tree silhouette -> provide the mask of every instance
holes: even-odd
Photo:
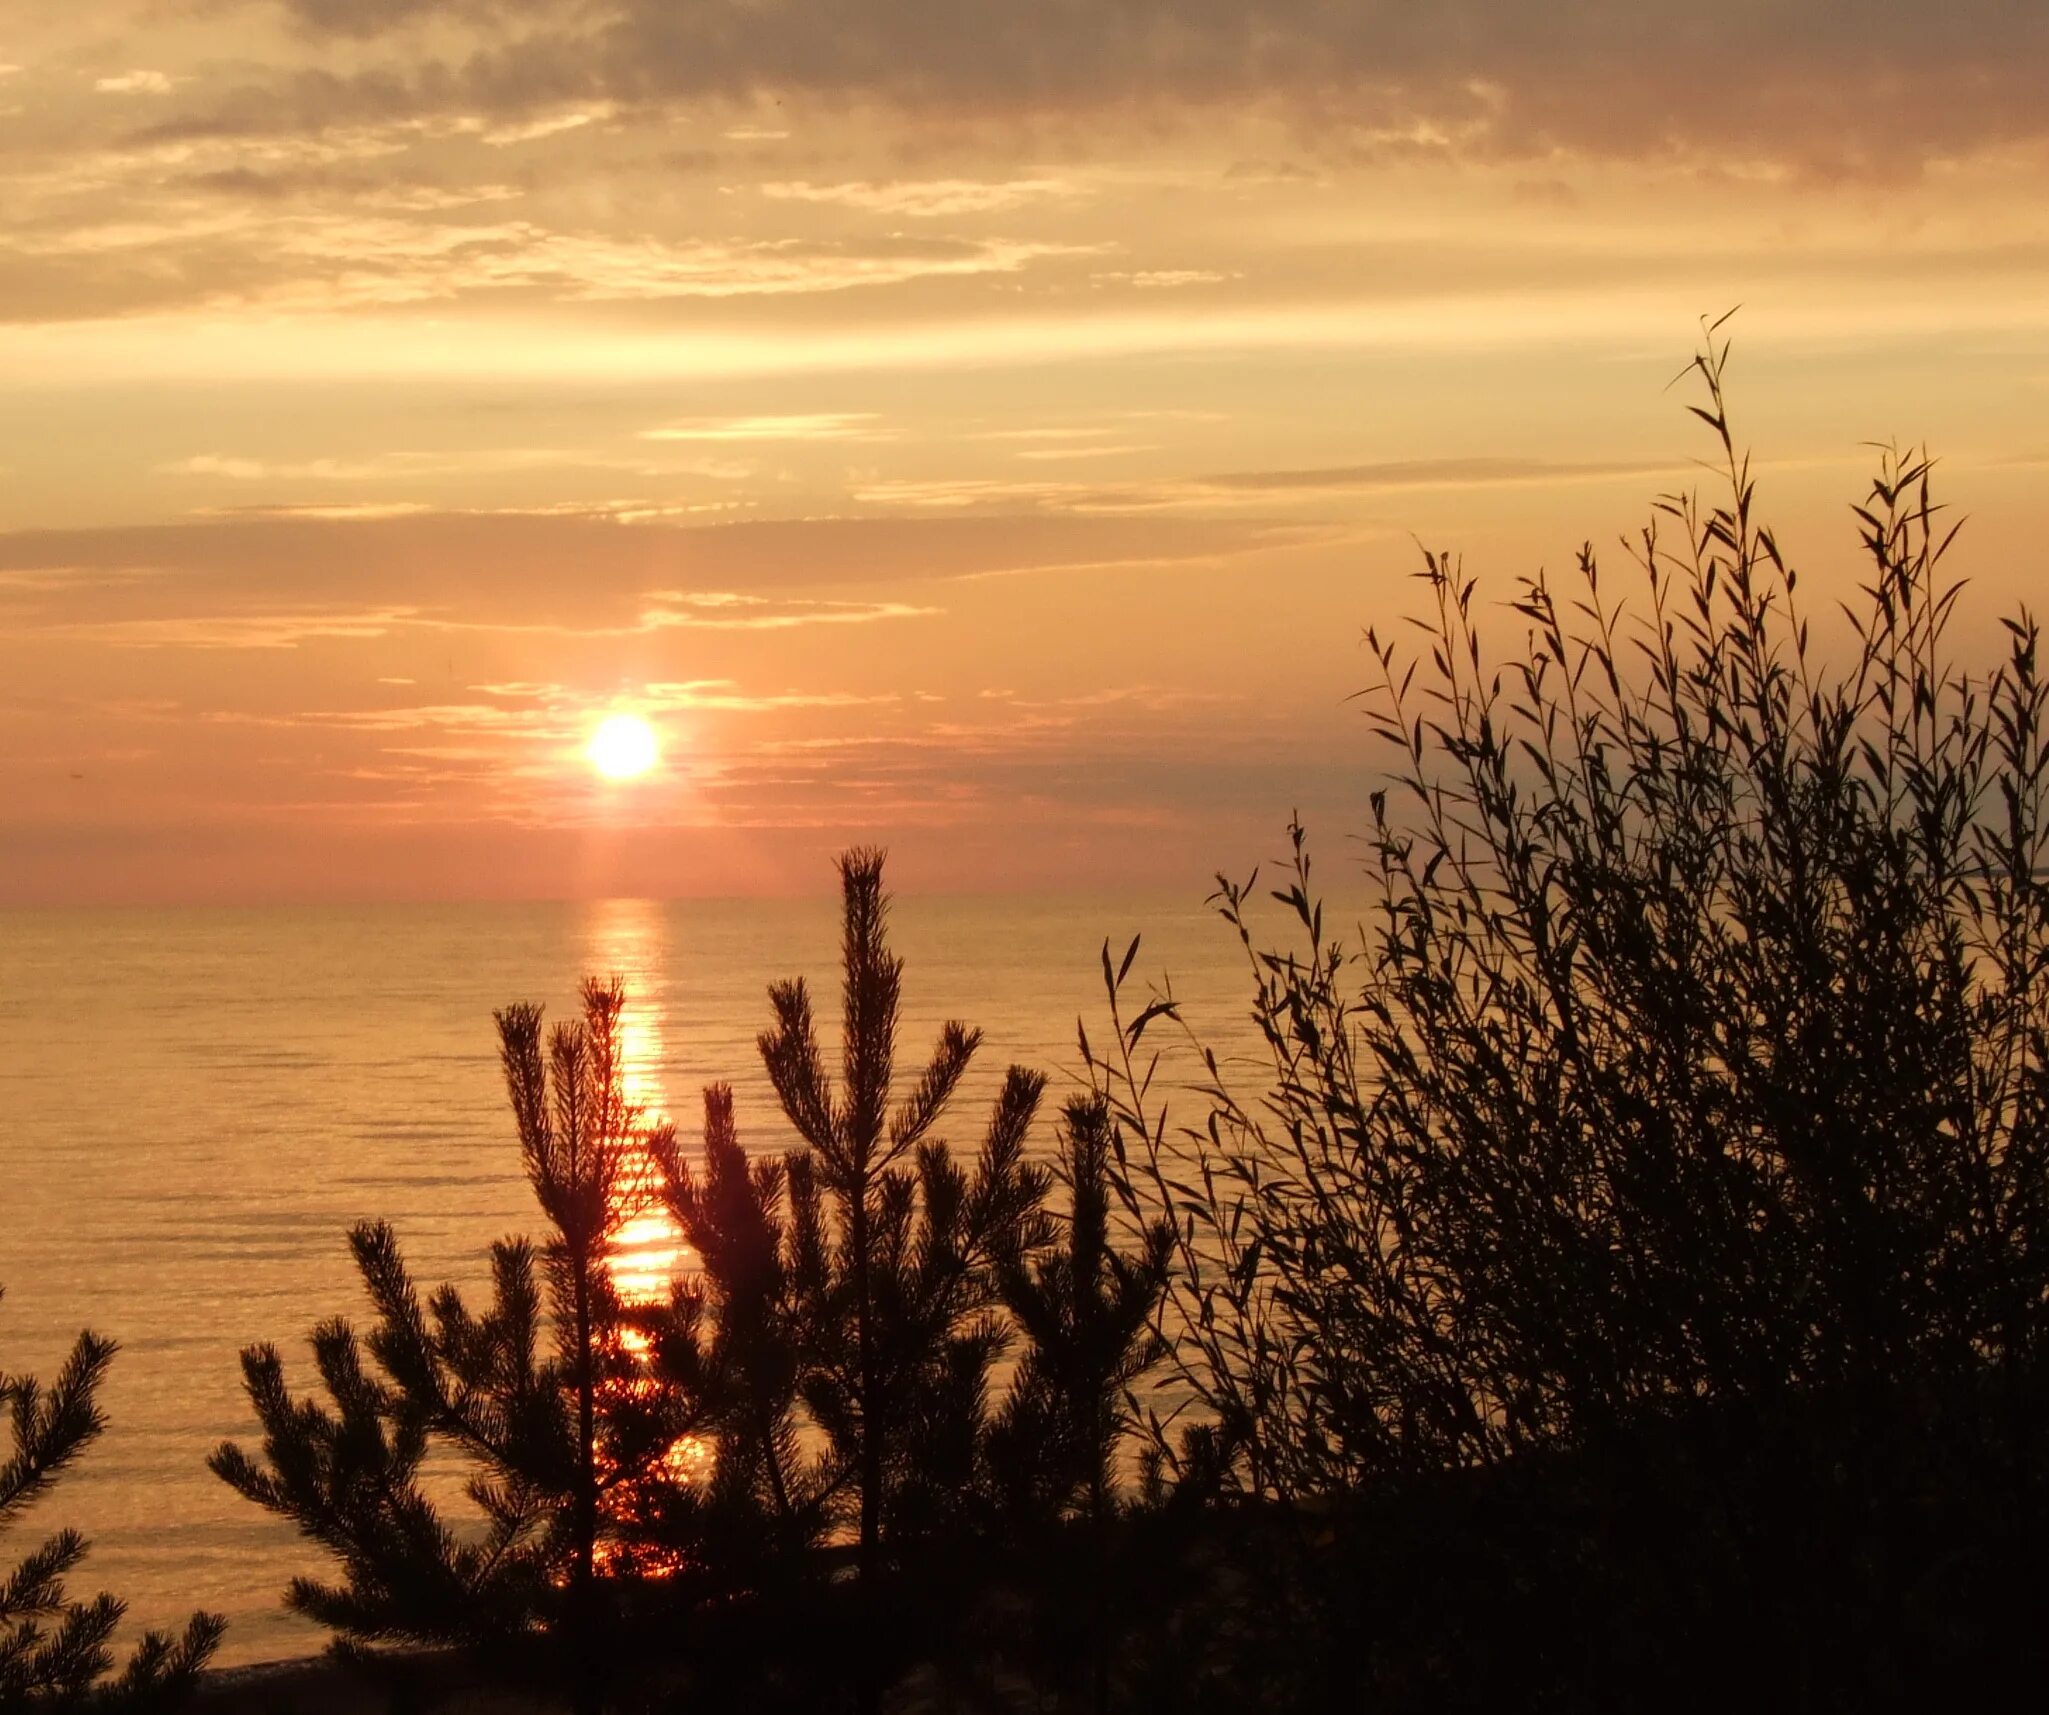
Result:
[[[1175,1228],[1164,1216],[1143,1227],[1130,1253],[1115,1248],[1110,1171],[1119,1141],[1109,1103],[1099,1092],[1073,1098],[1064,1109],[1055,1177],[1066,1195],[1058,1242],[1033,1256],[1012,1252],[997,1268],[1002,1301],[1026,1343],[1009,1391],[987,1432],[988,1457],[1002,1517],[1027,1539],[1012,1548],[1036,1547],[1043,1565],[1038,1594],[1042,1656],[1061,1678],[1060,1663],[1085,1668],[1097,1712],[1109,1708],[1113,1617],[1127,1605],[1113,1588],[1111,1527],[1119,1513],[1119,1456],[1134,1426],[1128,1403],[1133,1387],[1167,1352],[1154,1326],[1174,1255]],[[1086,1533],[1079,1554],[1055,1527],[1070,1521]],[[1158,1569],[1126,1562],[1129,1576],[1156,1575]]]
[[[785,1200],[789,1169],[779,1157],[750,1161],[738,1138],[729,1086],[706,1088],[702,1167],[693,1171],[671,1132],[657,1133],[652,1146],[661,1195],[698,1262],[693,1274],[677,1282],[669,1312],[651,1323],[653,1376],[709,1404],[709,1489],[680,1491],[699,1511],[695,1530],[707,1540],[707,1557],[739,1582],[770,1583],[790,1577],[804,1552],[818,1544],[829,1526],[835,1482],[830,1457],[804,1448],[799,1399],[808,1342],[792,1277]]]
[[[804,982],[775,983],[760,1052],[800,1144],[778,1157],[748,1158],[727,1085],[705,1090],[703,1144],[692,1161],[669,1126],[647,1128],[624,1098],[618,1047],[620,987],[586,983],[582,1021],[544,1035],[539,1008],[515,1005],[497,1015],[506,1079],[527,1173],[551,1230],[544,1246],[510,1238],[493,1247],[494,1302],[480,1316],[449,1286],[422,1302],[388,1225],[364,1223],[350,1239],[377,1321],[361,1338],[341,1319],[322,1324],[312,1342],[326,1401],[292,1398],[274,1347],[243,1354],[248,1391],[265,1435],[260,1455],[224,1443],[212,1468],[250,1499],[296,1523],[339,1563],[338,1580],[295,1579],[286,1599],[360,1653],[391,1644],[462,1645],[502,1670],[553,1665],[583,1710],[613,1698],[644,1645],[734,1698],[756,1695],[768,1647],[802,1634],[872,1709],[891,1665],[940,1653],[991,1573],[1008,1569],[996,1532],[1113,1518],[1128,1389],[1161,1353],[1149,1324],[1165,1275],[1169,1232],[1157,1225],[1128,1256],[1114,1242],[1106,1172],[1115,1130],[1101,1101],[1072,1105],[1060,1141],[1063,1218],[1045,1208],[1053,1175],[1024,1156],[1046,1079],[1009,1068],[973,1161],[962,1165],[936,1133],[981,1038],[954,1022],[909,1091],[893,1091],[902,965],[888,950],[881,853],[857,850],[841,860],[845,926],[842,1078],[827,1077]],[[660,1305],[621,1304],[606,1259],[626,1217],[652,1196],[667,1205],[695,1259]],[[445,1518],[429,1465],[438,1448],[467,1464],[474,1521]],[[1024,1336],[1007,1399],[991,1400],[997,1363]],[[850,1546],[859,1576],[849,1590],[825,1576]]]
[[[0,1709],[59,1709],[84,1704],[125,1708],[156,1707],[184,1698],[217,1646],[225,1625],[218,1616],[195,1612],[178,1642],[152,1629],[140,1640],[119,1677],[106,1680],[114,1661],[110,1641],[126,1606],[108,1593],[83,1602],[68,1597],[64,1579],[84,1560],[88,1545],[76,1531],[64,1528],[26,1555],[0,1583]],[[53,1383],[46,1389],[32,1375],[0,1375],[0,1400],[8,1411],[12,1451],[0,1469],[0,1531],[17,1523],[106,1427],[96,1395],[117,1350],[115,1343],[87,1331],[80,1334]]]
[[[1040,1210],[1049,1176],[1024,1160],[1025,1140],[1044,1088],[1044,1076],[1012,1066],[998,1096],[972,1176],[955,1164],[947,1145],[930,1137],[980,1043],[980,1032],[948,1022],[923,1075],[891,1106],[902,965],[887,949],[881,852],[857,849],[840,860],[844,904],[843,1073],[837,1096],[823,1067],[807,986],[801,978],[771,986],[776,1025],[759,1039],[764,1062],[782,1107],[809,1149],[789,1159],[791,1281],[810,1337],[804,1380],[805,1404],[830,1441],[840,1480],[856,1497],[859,1563],[864,1580],[879,1576],[883,1544],[945,1530],[981,1486],[979,1460],[989,1366],[1006,1341],[996,1308],[1000,1264],[1045,1242],[1048,1227]]]
[[[840,1089],[833,1091],[817,1040],[808,989],[802,978],[771,985],[776,1024],[759,1038],[763,1061],[784,1112],[807,1147],[788,1156],[785,1169],[790,1208],[785,1265],[803,1339],[801,1395],[809,1418],[826,1439],[829,1493],[851,1497],[862,1616],[853,1667],[861,1708],[878,1708],[885,1653],[906,1641],[885,1616],[885,1560],[961,1539],[987,1520],[988,1376],[1009,1335],[999,1311],[999,1271],[1006,1260],[1041,1246],[1049,1232],[1042,1205],[1049,1176],[1024,1160],[1024,1145],[1044,1087],[1044,1076],[1013,1065],[996,1100],[972,1175],[956,1164],[947,1145],[931,1136],[972,1059],[981,1033],[950,1021],[917,1083],[892,1104],[902,962],[888,952],[882,852],[856,849],[839,860],[843,899],[843,1044]],[[921,1616],[925,1644],[941,1626],[930,1603]]]
[[[212,1457],[213,1470],[251,1500],[295,1522],[341,1562],[342,1583],[294,1579],[287,1603],[351,1641],[461,1644],[521,1656],[515,1646],[537,1633],[557,1641],[580,1708],[596,1707],[609,1663],[600,1583],[630,1580],[639,1563],[614,1545],[646,1543],[645,1517],[689,1518],[646,1492],[675,1486],[670,1450],[703,1426],[702,1404],[678,1386],[651,1386],[628,1334],[637,1319],[620,1301],[607,1268],[608,1249],[634,1204],[628,1159],[640,1118],[624,1096],[618,1044],[619,984],[585,983],[582,1020],[544,1033],[540,1008],[517,1004],[497,1014],[505,1078],[528,1177],[552,1231],[544,1246],[509,1238],[492,1247],[493,1305],[480,1316],[448,1285],[423,1306],[389,1225],[365,1222],[349,1240],[378,1321],[364,1342],[339,1318],[314,1333],[315,1363],[331,1405],[290,1397],[275,1347],[257,1346],[243,1355],[248,1392],[265,1434],[260,1460],[227,1442]],[[423,1461],[438,1442],[471,1467],[466,1493],[481,1515],[482,1531],[451,1527],[423,1483]]]
[[[1001,1298],[1027,1343],[1010,1391],[990,1430],[991,1457],[1016,1513],[1038,1518],[1078,1517],[1100,1526],[1115,1509],[1118,1451],[1131,1426],[1124,1402],[1132,1386],[1165,1355],[1166,1345],[1154,1328],[1169,1276],[1175,1235],[1172,1221],[1159,1217],[1143,1229],[1135,1252],[1120,1252],[1113,1243],[1110,1173],[1116,1141],[1114,1117],[1102,1094],[1072,1099],[1065,1107],[1055,1177],[1067,1194],[1059,1244],[1031,1257],[1015,1251],[1001,1259],[998,1274]]]

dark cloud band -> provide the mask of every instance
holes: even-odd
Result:
[[[1025,116],[1248,103],[1291,106],[1345,147],[1476,154],[1708,152],[1880,169],[2049,135],[2049,10],[2029,0],[1739,0],[1708,8],[1677,0],[1532,5],[1526,0],[1454,0],[1422,7],[1403,0],[1047,0],[965,7],[954,0],[859,0],[827,8],[805,0],[534,1],[482,11],[470,0],[288,0],[308,30],[370,37],[453,16],[490,31],[462,61],[356,77],[302,78],[290,94],[303,108],[381,112],[456,99],[500,112],[594,97],[636,103],[776,97],[883,105],[928,114],[1002,121]]]

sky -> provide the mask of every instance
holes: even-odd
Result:
[[[1456,550],[1494,602],[1590,540],[1617,562],[1655,495],[1705,480],[1684,370],[1705,318],[1735,307],[1731,392],[1767,510],[1821,605],[1855,587],[1854,526],[1877,439],[1931,443],[1964,531],[1965,647],[1991,649],[1998,615],[2040,588],[2049,512],[2049,10],[2032,0],[1392,4],[1390,0],[812,0],[0,0],[0,905],[813,892],[849,842],[886,842],[900,888],[1177,890],[1272,856],[1299,810],[1338,867],[1379,775],[1359,705],[1363,630],[1415,611],[1422,546]],[[656,728],[662,764],[633,782],[603,781],[583,753],[593,727],[623,710]]]

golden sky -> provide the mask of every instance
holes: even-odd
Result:
[[[1320,0],[845,0],[0,0],[0,902],[733,893],[820,887],[824,855],[857,838],[890,842],[899,886],[1201,885],[1272,852],[1293,807],[1336,838],[1358,825],[1373,762],[1356,706],[1361,630],[1412,603],[1419,542],[1459,548],[1489,589],[1627,533],[1708,449],[1672,381],[1710,316],[1737,304],[1734,402],[1783,540],[1824,594],[1849,588],[1869,439],[1931,440],[1969,526],[1957,553],[1976,584],[1966,640],[2039,584],[2049,455],[2049,8],[2019,0],[1403,4]],[[596,779],[581,747],[612,710],[646,714],[665,746],[658,773],[624,786]]]

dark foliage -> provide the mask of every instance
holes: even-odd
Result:
[[[646,1384],[703,1402],[688,1481],[654,1491],[656,1504],[640,1522],[652,1543],[677,1540],[676,1514],[687,1518],[697,1577],[727,1591],[788,1593],[816,1577],[815,1554],[833,1525],[836,1484],[831,1461],[808,1434],[800,1405],[807,1338],[792,1283],[785,1190],[790,1168],[782,1158],[750,1159],[738,1139],[730,1089],[718,1084],[705,1089],[702,1164],[694,1170],[666,1127],[652,1135],[654,1191],[670,1211],[697,1265],[673,1284],[670,1303],[643,1320],[650,1342]]]
[[[845,916],[842,1075],[834,1092],[818,1045],[808,990],[801,978],[771,987],[776,1025],[761,1037],[762,1057],[786,1115],[808,1147],[789,1158],[788,1284],[804,1339],[801,1388],[805,1407],[830,1446],[833,1490],[849,1497],[863,1577],[879,1573],[884,1548],[944,1536],[972,1524],[974,1505],[986,1494],[984,1460],[990,1367],[1009,1341],[999,1310],[1001,1271],[1046,1241],[1046,1173],[1024,1160],[1024,1145],[1044,1087],[1044,1077],[1015,1066],[1008,1072],[971,1174],[955,1162],[946,1143],[931,1136],[980,1042],[980,1032],[949,1022],[917,1083],[892,1103],[902,963],[887,951],[881,853],[857,850],[841,860]]]
[[[842,859],[845,929],[842,1076],[829,1079],[803,981],[776,984],[761,1054],[800,1145],[780,1157],[748,1157],[725,1085],[706,1090],[703,1147],[693,1163],[669,1127],[646,1127],[624,1099],[618,1057],[619,986],[586,984],[584,1020],[543,1037],[538,1009],[516,1006],[498,1015],[507,1082],[529,1176],[553,1232],[544,1248],[510,1239],[493,1248],[495,1303],[478,1316],[448,1287],[423,1305],[386,1225],[363,1225],[351,1239],[378,1321],[365,1337],[332,1320],[313,1337],[326,1402],[291,1398],[274,1348],[245,1353],[247,1387],[266,1436],[260,1457],[225,1444],[213,1468],[250,1499],[294,1521],[339,1563],[339,1581],[295,1580],[288,1603],[335,1630],[352,1651],[458,1644],[497,1668],[552,1676],[586,1706],[687,1683],[703,1696],[810,1706],[849,1687],[869,1707],[904,1666],[936,1655],[1006,1567],[995,1536],[1057,1535],[1064,1520],[1111,1521],[1130,1387],[1164,1352],[1150,1326],[1166,1281],[1169,1232],[1159,1224],[1119,1249],[1107,1177],[1115,1121],[1099,1099],[1071,1104],[1060,1137],[1061,1208],[1046,1207],[1055,1176],[1024,1158],[1045,1079],[1011,1067],[972,1163],[960,1165],[936,1132],[979,1043],[979,1032],[951,1023],[910,1089],[893,1089],[902,963],[888,951],[880,853]],[[665,1202],[697,1260],[664,1305],[622,1305],[606,1266],[625,1216],[649,1196]],[[444,1518],[437,1448],[466,1466],[473,1521]],[[995,1400],[999,1360],[1016,1353],[1009,1393]],[[1099,1535],[1090,1590],[1100,1597],[1107,1560]]]
[[[286,1601],[354,1646],[451,1644],[489,1650],[508,1666],[527,1659],[523,1644],[543,1636],[561,1646],[544,1665],[568,1676],[581,1702],[592,1702],[619,1640],[605,1636],[616,1603],[600,1603],[597,1584],[629,1581],[644,1567],[630,1549],[644,1544],[643,1515],[656,1510],[673,1525],[690,1509],[658,1502],[649,1492],[674,1487],[666,1462],[672,1446],[702,1426],[703,1404],[683,1388],[651,1388],[627,1336],[633,1319],[612,1285],[606,1254],[636,1195],[627,1159],[640,1119],[625,1099],[617,1048],[620,988],[587,982],[582,1019],[544,1034],[538,1007],[514,1006],[497,1015],[505,1075],[527,1174],[552,1231],[544,1246],[509,1238],[492,1247],[493,1305],[480,1316],[448,1285],[423,1305],[386,1224],[364,1223],[349,1240],[378,1320],[364,1339],[340,1318],[321,1325],[312,1345],[328,1404],[291,1398],[276,1348],[262,1345],[243,1355],[249,1395],[265,1434],[260,1459],[225,1443],[210,1461],[218,1475],[258,1504],[291,1520],[338,1560],[342,1582],[295,1579]],[[426,1461],[436,1446],[459,1456],[476,1521],[451,1524],[434,1496]],[[690,1546],[680,1530],[664,1547]]]
[[[1167,1354],[1154,1326],[1169,1276],[1174,1236],[1172,1222],[1160,1217],[1144,1227],[1130,1253],[1115,1248],[1110,1177],[1116,1128],[1107,1100],[1094,1093],[1067,1103],[1055,1176],[1067,1194],[1059,1245],[1030,1258],[1014,1252],[1001,1259],[998,1275],[1003,1302],[1027,1342],[1012,1388],[989,1433],[992,1469],[1005,1486],[1011,1516],[1034,1522],[1078,1517],[1100,1523],[1116,1509],[1119,1451],[1131,1426],[1125,1404],[1135,1383]]]
[[[1269,951],[1251,922],[1256,883],[1222,883],[1217,903],[1248,953],[1269,1067],[1249,1097],[1206,1055],[1200,1125],[1169,1121],[1155,1037],[1179,1019],[1171,993],[1124,1006],[1137,947],[1104,968],[1114,1033],[1062,1120],[1055,1173],[1025,1159],[1044,1079],[1012,1067],[971,1165],[937,1135],[980,1039],[953,1023],[908,1091],[894,1088],[902,964],[889,952],[880,853],[847,854],[840,1075],[830,1076],[804,982],[775,984],[761,1054],[798,1148],[750,1158],[724,1087],[708,1090],[699,1160],[623,1102],[616,1061],[617,987],[587,989],[585,1022],[543,1043],[533,1008],[499,1016],[522,1150],[555,1237],[497,1247],[495,1306],[478,1318],[447,1288],[423,1310],[385,1227],[353,1240],[379,1319],[364,1353],[342,1322],[315,1335],[329,1405],[291,1400],[268,1347],[245,1358],[265,1458],[223,1447],[215,1469],[328,1548],[345,1581],[295,1583],[290,1600],[351,1638],[551,1648],[588,1706],[633,1638],[661,1637],[674,1693],[759,1709],[879,1704],[893,1682],[962,1706],[1205,1710],[1915,1708],[2038,1690],[2048,1664],[2037,1564],[2049,1517],[2049,702],[2025,611],[1989,675],[1959,668],[1945,640],[1959,596],[1927,457],[1887,450],[1857,522],[1872,570],[1839,645],[1811,635],[1723,402],[1727,347],[1713,330],[1695,366],[1727,496],[1667,496],[1634,549],[1634,609],[1584,550],[1569,592],[1532,578],[1508,606],[1521,642],[1497,663],[1482,646],[1475,585],[1443,554],[1421,574],[1433,608],[1413,654],[1373,634],[1372,727],[1394,762],[1371,806],[1368,915],[1352,938],[1327,931],[1300,828],[1281,888],[1295,944]],[[604,1258],[637,1195],[665,1201],[700,1261],[662,1307],[621,1305]],[[425,1465],[437,1444],[468,1460],[479,1531],[443,1523]],[[652,1184],[625,1171],[626,1140],[647,1144]]]
[[[152,1630],[139,1641],[121,1672],[114,1676],[111,1640],[125,1610],[122,1602],[104,1592],[86,1602],[69,1598],[64,1580],[85,1559],[88,1543],[74,1530],[64,1529],[46,1539],[0,1580],[0,1710],[58,1710],[89,1706],[113,1710],[162,1708],[184,1700],[219,1641],[224,1623],[215,1615],[195,1612],[178,1641]],[[12,1451],[0,1469],[0,1531],[24,1516],[106,1426],[96,1395],[117,1349],[113,1342],[82,1331],[53,1383],[45,1389],[33,1375],[0,1375],[0,1397],[9,1418]]]
[[[1689,1706],[1739,1689],[1791,1708],[1942,1690],[2040,1669],[2034,1552],[2049,1514],[2041,1481],[2049,1299],[2049,748],[2033,618],[2010,619],[2006,661],[1974,678],[1944,643],[1958,596],[1926,457],[1887,452],[1858,522],[1872,572],[1839,651],[1812,635],[1724,409],[1725,345],[1713,335],[1695,366],[1728,492],[1719,506],[1668,497],[1635,550],[1641,605],[1619,603],[1589,549],[1570,593],[1535,577],[1510,605],[1521,646],[1496,666],[1481,645],[1473,584],[1445,555],[1426,559],[1434,612],[1413,655],[1374,633],[1373,728],[1397,760],[1371,807],[1371,914],[1351,943],[1326,931],[1301,830],[1279,899],[1300,929],[1296,947],[1261,951],[1248,918],[1254,885],[1223,884],[1219,903],[1251,954],[1273,1076],[1256,1100],[1238,1098],[1210,1059],[1208,1116],[1193,1133],[1168,1126],[1139,1040],[1172,999],[1118,1025],[1118,1049],[1093,1061],[1137,1147],[1120,1182],[1135,1207],[1171,1206],[1182,1220],[1166,1332],[1201,1422],[1151,1425],[1158,1459],[1189,1488],[1262,1501],[1301,1521],[1333,1505],[1381,1540],[1321,1555],[1296,1531],[1321,1621],[1270,1614],[1267,1635],[1319,1636],[1358,1684],[1432,1708],[1468,1684],[1477,1702]]]

